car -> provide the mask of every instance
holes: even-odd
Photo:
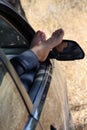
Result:
[[[58,67],[58,73],[57,71],[58,77],[58,84],[55,84],[55,80],[52,76],[54,72],[54,70],[53,59],[48,58],[44,63],[42,63],[36,75],[36,77],[31,87],[29,92],[27,93],[20,79],[10,62],[11,59],[16,56],[29,49],[32,40],[35,33],[34,29],[31,26],[23,17],[19,15],[16,11],[9,3],[4,0],[0,0],[0,130],[70,130],[74,130],[74,126],[71,114],[68,103],[67,92],[66,83],[61,71],[60,67]],[[61,61],[69,60],[83,59],[85,55],[84,52],[80,46],[74,41],[70,40],[64,40],[64,42],[68,44],[68,47],[63,50],[58,56],[58,60],[63,60]],[[51,57],[51,54],[48,56]]]

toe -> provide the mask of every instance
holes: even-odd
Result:
[[[41,41],[42,40],[46,40],[46,36],[45,33],[39,30],[40,31],[37,31],[36,35],[37,33],[37,37],[39,37]]]
[[[64,32],[63,29],[59,28],[61,29],[59,29],[54,32],[53,32],[52,36],[57,37],[63,34],[64,36]]]

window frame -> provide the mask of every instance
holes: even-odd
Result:
[[[0,50],[0,58],[8,71],[8,72],[13,80],[13,81],[15,84],[17,88],[17,90],[18,90],[25,105],[29,113],[31,114],[33,109],[33,105],[28,94],[27,93],[24,87],[17,74],[10,62],[5,55],[1,49]]]
[[[27,23],[27,22],[21,15],[17,13],[15,9],[12,7],[11,6],[9,3],[3,0],[0,0],[0,15],[7,19],[18,31],[22,34],[25,38],[26,39],[29,41],[29,45],[30,44],[32,40],[35,33],[35,30],[31,27],[29,23]]]

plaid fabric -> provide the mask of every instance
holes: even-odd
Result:
[[[43,63],[41,64],[39,69],[37,73],[36,74],[33,84],[29,92],[29,95],[33,103],[34,101],[39,90],[39,89],[43,89],[40,91],[43,92],[45,87],[46,83],[49,83],[50,84],[52,73],[52,65],[49,61],[48,63]]]

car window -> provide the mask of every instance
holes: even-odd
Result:
[[[17,89],[17,88],[13,80],[8,72],[6,68],[2,62],[1,60],[0,62],[0,130],[7,130],[5,129],[9,130],[18,129],[22,130],[25,126],[28,120],[29,116],[29,114],[23,101],[18,90]]]
[[[10,25],[12,24],[8,22],[5,18],[1,17],[0,18],[0,47],[4,49],[5,53],[12,54],[10,53],[14,53],[14,49],[13,51],[12,49],[16,48],[22,51],[28,49],[29,44],[27,40],[20,34],[22,33],[17,32],[19,31],[12,26],[14,25]],[[20,54],[20,51],[16,50],[15,54],[16,53],[18,53],[19,52]]]
[[[16,47],[25,45],[26,47],[27,43],[26,39],[22,38],[24,37],[20,35],[19,34],[16,30],[15,32],[15,29],[11,27],[7,21],[1,17],[0,18],[0,46],[3,47],[8,46],[9,47],[14,46],[12,47],[16,46]]]

